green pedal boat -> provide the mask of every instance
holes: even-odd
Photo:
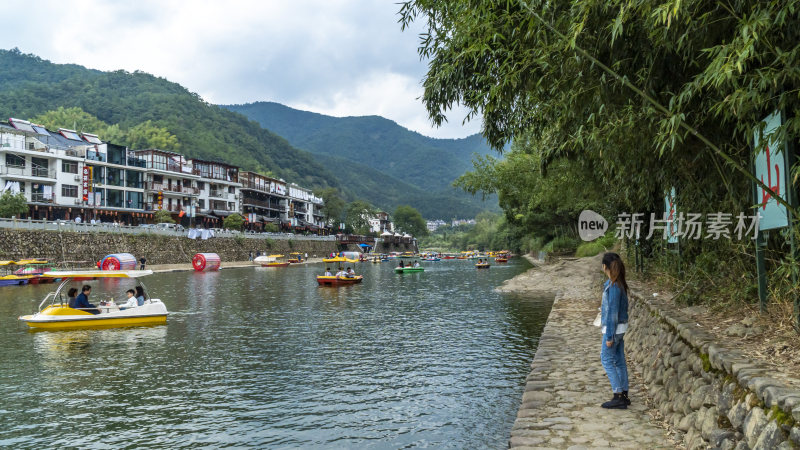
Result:
[[[422,272],[424,271],[424,267],[397,267],[394,269],[395,273],[407,273]]]

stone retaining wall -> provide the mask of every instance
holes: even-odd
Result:
[[[57,263],[68,261],[81,261],[94,262],[111,253],[131,253],[137,258],[146,257],[148,264],[165,264],[190,263],[194,254],[200,252],[209,252],[218,253],[223,261],[248,261],[250,252],[283,253],[298,252],[321,256],[341,250],[336,241],[282,240],[271,240],[217,237],[206,240],[194,240],[182,237],[153,234],[122,234],[118,233],[0,230],[0,260],[14,260],[26,258],[42,258]],[[349,246],[355,251],[355,246]]]
[[[629,313],[631,326],[625,340],[628,359],[641,371],[650,395],[666,421],[685,434],[684,439],[687,448],[753,449],[800,448],[800,390],[781,380],[766,367],[760,366],[735,349],[727,347],[678,311],[663,307],[653,299],[641,297],[632,292]]]

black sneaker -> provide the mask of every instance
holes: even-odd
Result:
[[[630,400],[628,395],[628,391],[623,391],[621,395],[627,406],[630,406],[631,404],[631,400]]]
[[[601,405],[602,408],[611,409],[627,409],[627,404],[621,394],[615,393],[612,400],[606,402]]]

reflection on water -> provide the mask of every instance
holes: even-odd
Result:
[[[320,265],[271,269],[261,268],[231,269],[218,272],[157,274],[144,280],[152,295],[163,299],[171,312],[166,326],[31,333],[15,320],[18,315],[31,313],[52,285],[0,289],[0,336],[5,344],[0,359],[0,385],[5,387],[0,412],[0,446],[147,446],[373,447],[384,448],[419,446],[462,448],[505,447],[537,340],[550,307],[550,300],[500,296],[492,288],[527,268],[520,262],[476,272],[470,261],[444,261],[427,265],[424,273],[394,275],[392,263],[355,265],[365,277],[363,284],[336,288],[318,286],[314,277],[325,268]],[[94,284],[110,291],[123,289],[108,280]]]

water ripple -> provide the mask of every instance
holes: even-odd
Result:
[[[492,289],[527,267],[511,264],[476,273],[470,262],[450,261],[432,265],[422,274],[395,275],[388,264],[358,266],[365,276],[364,284],[337,289],[317,287],[312,278],[321,266],[290,267],[284,270],[233,269],[211,274],[177,273],[154,275],[147,285],[165,301],[171,311],[167,327],[33,333],[24,331],[14,318],[31,310],[48,287],[32,286],[0,291],[0,335],[9,350],[0,355],[0,378],[5,394],[0,403],[0,447],[167,447],[372,448],[505,448],[521,395],[522,386],[550,305],[549,300],[501,296]],[[101,287],[116,291],[125,289],[108,279]]]

